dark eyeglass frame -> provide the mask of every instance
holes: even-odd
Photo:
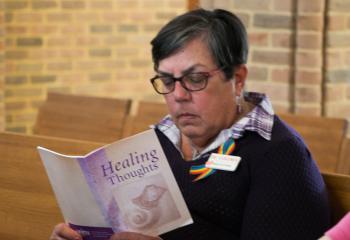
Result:
[[[219,68],[218,68],[210,71],[204,72],[192,72],[182,75],[184,76],[179,77],[175,78],[177,77],[168,76],[156,75],[152,78],[150,80],[151,83],[156,92],[163,95],[168,94],[174,91],[175,89],[176,81],[179,81],[182,87],[189,92],[193,92],[200,91],[206,88],[210,77],[214,76],[215,72],[218,72],[223,69]],[[203,87],[194,90],[187,87],[184,82],[183,79],[192,74],[202,74],[204,78],[204,82],[205,80]],[[172,85],[173,83],[172,88],[170,91],[166,92],[160,92],[157,88],[155,82],[158,79],[162,79],[160,78],[165,77],[173,80]]]

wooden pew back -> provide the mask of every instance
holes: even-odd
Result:
[[[288,114],[277,114],[291,126],[303,137],[311,152],[321,171],[326,172],[333,172],[341,171],[338,167],[340,157],[341,147],[345,139],[346,133],[347,121],[344,119],[331,118],[327,117],[307,116]]]
[[[107,98],[88,96],[83,96],[50,92],[48,95],[47,101],[40,107],[35,125],[33,131],[35,134],[44,135],[90,141],[104,142],[107,143],[112,142],[122,137],[122,129],[124,125],[126,116],[129,112],[132,100]]]
[[[139,116],[146,116],[152,118],[153,118],[157,121],[158,121],[168,114],[168,109],[166,104],[164,103],[157,102],[143,101],[139,101],[139,102],[136,115]]]
[[[350,139],[348,138],[346,138],[342,146],[340,160],[338,166],[337,172],[350,175]]]
[[[329,197],[329,200],[331,209],[332,223],[335,224],[348,212],[350,211],[350,176],[346,175],[331,173],[322,173],[322,175],[326,185]]]
[[[63,221],[62,217],[43,165],[36,148],[39,145],[66,154],[83,155],[103,145],[102,144],[82,141],[77,141],[57,138],[38,136],[32,136],[5,132],[0,134],[0,217],[0,239],[5,240],[19,239],[26,240],[48,239],[52,231],[55,224]]]
[[[129,115],[125,123],[123,131],[123,137],[127,137],[146,130],[149,129],[149,126],[157,123],[164,117],[168,114],[168,110],[166,104],[157,102],[140,101],[135,115]]]
[[[128,116],[123,129],[123,137],[128,137],[136,134],[146,130],[150,129],[150,125],[157,123],[158,120],[159,122],[159,119],[156,120],[152,117],[144,116],[140,115],[130,116],[132,115]]]

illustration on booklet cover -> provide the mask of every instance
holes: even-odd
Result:
[[[177,209],[174,201],[161,174],[158,174],[148,178],[140,184],[141,183],[131,183],[130,186],[122,186],[114,191],[114,196],[120,204],[124,206],[121,212],[121,216],[127,226],[127,228],[135,231],[139,231],[143,232],[149,228],[158,228],[162,224],[168,224],[173,221],[180,218],[180,214]]]

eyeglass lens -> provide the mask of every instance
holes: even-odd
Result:
[[[191,73],[179,78],[175,78],[168,76],[159,76],[153,80],[153,84],[157,92],[162,93],[168,93],[172,92],[175,88],[175,82],[179,80],[181,84],[186,90],[191,91],[198,91],[204,89],[206,86],[209,75],[208,73]]]

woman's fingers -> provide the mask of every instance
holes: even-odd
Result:
[[[82,240],[82,237],[75,231],[66,224],[65,223],[61,223],[57,225],[56,225],[54,229],[50,238],[50,240]]]

